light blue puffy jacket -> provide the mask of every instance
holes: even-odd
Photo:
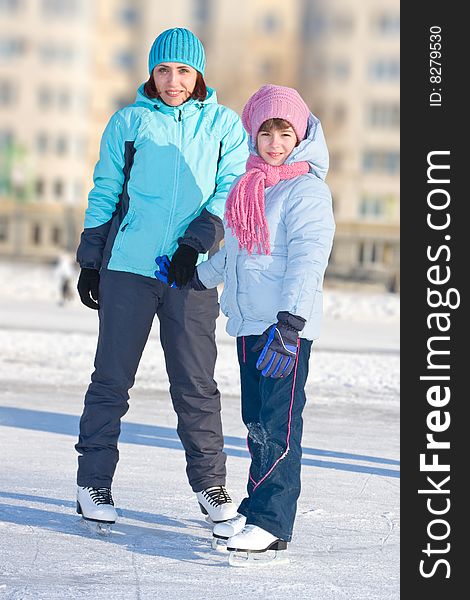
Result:
[[[199,262],[206,258],[205,253],[221,240],[223,233],[222,221],[227,193],[234,179],[243,173],[248,155],[247,137],[238,115],[233,111],[217,103],[216,92],[208,87],[208,98],[203,102],[191,99],[177,107],[170,107],[158,99],[149,99],[140,86],[135,103],[116,112],[109,121],[102,138],[100,156],[94,172],[94,186],[90,193],[81,242],[77,252],[77,259],[81,266],[98,269],[102,267],[154,277],[156,256],[166,254],[172,256],[180,241],[193,247],[200,253]]]
[[[310,165],[310,172],[290,180],[284,180],[265,190],[265,212],[270,235],[271,255],[255,254],[249,255],[246,249],[239,249],[237,240],[226,227],[224,247],[208,261],[198,266],[198,275],[202,283],[210,289],[223,281],[224,287],[221,299],[221,311],[228,317],[227,332],[233,336],[258,335],[277,320],[278,311],[286,311],[304,318],[306,323],[300,337],[310,340],[319,338],[322,315],[322,284],[332,246],[335,228],[330,190],[324,181],[328,168],[328,153],[320,122],[311,114],[306,137],[293,151],[285,163],[308,161]],[[250,152],[256,152],[250,137]]]

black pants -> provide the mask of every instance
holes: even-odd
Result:
[[[189,483],[195,492],[213,485],[225,485],[226,472],[220,409],[220,395],[213,377],[216,357],[215,324],[219,309],[216,289],[203,291],[179,290],[167,286],[158,280],[130,273],[102,269],[99,293],[99,337],[95,360],[95,367],[85,399],[84,411],[80,421],[80,435],[76,449],[80,453],[77,481],[79,486],[110,487],[119,457],[117,445],[121,419],[128,411],[129,389],[133,386],[136,372],[156,313],[160,322],[160,334],[170,385],[170,393],[178,419],[177,431],[185,450]]]

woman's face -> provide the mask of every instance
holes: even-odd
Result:
[[[282,130],[276,129],[269,131],[259,131],[257,137],[257,150],[263,160],[267,163],[274,166],[278,166],[283,164],[297,144],[297,138],[292,126]]]
[[[191,95],[195,88],[197,76],[197,71],[191,66],[180,63],[169,62],[167,63],[161,63],[156,66],[153,71],[153,77],[158,92],[161,98],[167,105],[174,106],[179,106],[185,102]]]

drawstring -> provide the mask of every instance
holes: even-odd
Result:
[[[242,340],[243,356],[243,363],[246,363],[246,351],[245,340],[245,336],[242,336]]]

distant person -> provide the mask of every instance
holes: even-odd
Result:
[[[192,278],[197,264],[207,260],[208,252],[217,249],[223,236],[222,218],[228,191],[234,179],[242,173],[248,152],[246,134],[237,113],[217,103],[216,92],[204,82],[205,54],[202,42],[190,31],[181,27],[163,31],[153,43],[149,56],[149,80],[139,87],[135,102],[114,113],[104,132],[85,219],[85,226],[77,254],[81,270],[78,283],[79,296],[86,306],[99,310],[100,327],[95,364],[80,423],[77,509],[86,520],[112,524],[116,519],[111,487],[119,455],[117,447],[121,418],[127,413],[129,393],[156,314],[160,322],[160,340],[163,348],[170,385],[170,393],[178,419],[177,430],[185,451],[188,479],[203,512],[216,523],[236,515],[236,507],[226,489],[226,456],[223,450],[220,395],[214,377],[216,355],[215,324],[219,311],[217,289],[200,292],[169,287],[154,278],[155,256],[165,254],[170,256],[169,279],[181,288]],[[160,477],[165,469],[158,463],[154,465],[154,478]]]
[[[72,281],[75,274],[74,263],[71,255],[64,251],[57,259],[54,271],[58,283],[59,293],[59,305],[62,306],[73,299],[72,286]]]
[[[215,526],[212,532],[216,538],[227,539],[227,550],[235,551],[230,560],[240,558],[235,552],[259,553],[268,550],[284,550],[291,539],[300,489],[302,413],[306,401],[305,390],[312,341],[319,337],[322,314],[322,283],[331,250],[335,228],[330,191],[324,180],[328,169],[328,152],[319,120],[313,115],[296,90],[286,87],[267,85],[259,89],[247,102],[242,115],[243,124],[250,136],[250,153],[245,172],[232,187],[225,207],[225,246],[208,261],[198,266],[189,286],[196,290],[212,289],[224,281],[221,303],[222,310],[228,317],[227,332],[237,338],[238,359],[240,364],[242,417],[248,431],[247,443],[251,456],[246,498],[242,501],[234,518]],[[165,282],[170,263],[167,257],[158,257],[159,270],[155,275]]]

